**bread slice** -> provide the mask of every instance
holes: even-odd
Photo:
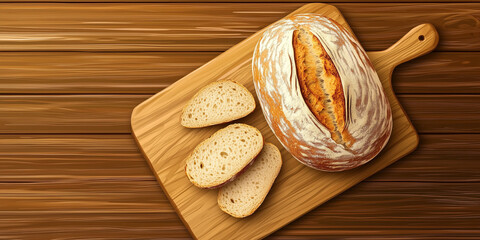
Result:
[[[256,105],[253,95],[242,85],[230,80],[224,80],[222,81],[214,82],[202,88],[186,105],[183,110],[181,117],[181,123],[184,127],[191,128],[198,128],[232,121],[243,117],[254,111]]]
[[[232,179],[245,168],[249,166],[262,149],[264,142],[261,132],[257,129],[251,126],[244,124],[232,124],[219,130],[210,137],[205,140],[198,145],[186,160],[186,165],[185,169],[188,179],[196,186],[202,188],[213,188],[218,187]]]
[[[250,215],[261,205],[278,175],[282,165],[282,161],[280,152],[276,146],[270,143],[266,143],[263,149],[259,155],[255,160],[252,166],[248,168],[245,172],[234,181],[226,185],[219,190],[217,202],[219,206],[223,211],[232,216],[238,218],[242,218]]]

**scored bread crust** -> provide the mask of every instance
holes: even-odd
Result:
[[[299,14],[279,21],[267,28],[263,35],[256,45],[252,61],[252,73],[257,96],[268,124],[283,146],[300,162],[315,169],[326,171],[341,171],[353,168],[366,163],[376,156],[384,147],[390,137],[393,125],[391,109],[389,103],[377,74],[366,53],[353,35],[342,26],[331,19],[317,14]],[[302,28],[307,30],[319,41],[318,43],[325,51],[338,73],[344,97],[344,109],[345,115],[342,133],[348,133],[343,137],[348,141],[344,144],[332,134],[327,124],[323,124],[314,114],[302,95],[300,79],[302,76],[298,72],[299,67],[295,58],[294,33]],[[337,126],[342,126],[342,121],[336,122]],[[307,93],[307,101],[313,92]],[[317,67],[307,63],[307,67]],[[341,98],[332,101],[337,101],[341,102]],[[301,53],[298,48],[297,54]]]
[[[268,186],[269,191],[267,191],[267,193],[263,195],[261,201],[260,201],[247,213],[243,215],[238,215],[234,212],[229,209],[225,206],[220,203],[221,193],[222,195],[222,189],[219,190],[217,197],[217,202],[221,210],[230,215],[236,218],[243,218],[252,215],[261,205],[265,199],[274,183],[276,179],[277,178],[283,164],[283,162],[281,158],[281,154],[279,150],[274,144],[265,141],[265,145],[268,145],[272,147],[277,153],[280,158],[280,163],[276,169],[275,170],[275,177],[271,179],[271,180],[268,184],[269,188]]]
[[[229,127],[239,126],[247,127],[255,130],[259,134],[261,141],[261,145],[263,146],[265,142],[263,136],[260,131],[256,128],[252,126],[245,124],[239,123],[231,124],[228,126],[217,131],[212,135],[208,138],[204,140],[196,146],[194,150],[188,155],[185,162],[185,166],[184,170],[187,177],[194,185],[200,188],[214,189],[222,186],[234,180],[247,169],[253,164],[253,162],[260,152],[261,152],[262,148],[259,148],[259,150],[253,154],[253,156],[245,162],[243,166],[238,171],[231,174],[227,177],[225,181],[216,181],[208,185],[203,185],[191,177],[187,170],[188,162],[191,161],[191,158],[196,151],[205,144],[208,144],[210,140],[220,133],[221,135],[223,130]]]
[[[302,95],[307,105],[315,116],[330,132],[334,141],[347,147],[351,145],[353,140],[350,136],[347,129],[345,129],[345,98],[340,77],[336,68],[333,62],[316,36],[311,33],[307,28],[302,26],[293,32],[293,45],[296,69]]]
[[[180,122],[184,127],[189,128],[199,128],[216,125],[225,123],[233,121],[244,117],[248,115],[254,111],[256,107],[256,102],[253,96],[249,90],[239,82],[229,79],[223,79],[221,80],[215,81],[208,84],[203,87],[190,99],[188,101],[184,106],[181,113],[180,118]],[[190,125],[191,126],[185,126],[183,123],[182,118],[183,120],[185,113],[186,115],[186,110],[199,95],[205,90],[212,86],[223,82],[230,82],[234,83],[240,87],[247,92],[248,97],[250,98],[253,103],[253,108],[249,111],[247,111],[235,117],[225,119],[224,121],[215,121],[211,123],[207,124],[199,124],[194,126]]]

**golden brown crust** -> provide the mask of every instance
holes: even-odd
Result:
[[[346,118],[345,109],[345,98],[341,80],[337,70],[332,60],[323,47],[318,38],[307,29],[301,27],[293,32],[293,44],[296,67],[298,79],[302,95],[307,105],[315,116],[330,132],[334,141],[348,147],[353,143],[352,138],[345,127]]]

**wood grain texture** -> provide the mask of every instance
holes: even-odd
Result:
[[[400,65],[393,71],[392,82],[393,86],[396,93],[450,93],[464,93],[479,94],[480,92],[480,60],[480,52],[434,52]]]
[[[130,125],[129,116],[133,108],[138,104],[147,98],[147,96],[141,95],[45,95],[36,96],[9,95],[5,96],[0,96],[0,129],[0,133],[111,133],[126,133],[130,132]]]
[[[59,134],[55,135],[13,135],[0,135],[0,183],[37,183],[50,184],[54,190],[58,183],[65,184],[97,181],[111,184],[124,183],[130,181],[151,181],[155,179],[145,160],[139,151],[130,134],[99,135],[95,134],[82,135],[78,134],[72,135]],[[480,152],[475,150],[480,149],[480,134],[421,134],[420,139],[420,144],[417,150],[391,166],[365,180],[369,182],[390,182],[394,181],[407,182],[419,181],[424,182],[480,182],[480,173],[477,169]],[[132,196],[138,191],[132,190]],[[78,188],[85,188],[78,184]]]
[[[80,4],[37,4],[33,3],[17,4],[1,4],[2,12],[0,19],[2,23],[0,38],[0,51],[86,51],[90,50],[115,51],[138,51],[142,50],[169,51],[223,51],[238,43],[267,25],[283,17],[303,4],[299,3],[253,4],[226,3],[204,4],[116,4],[112,3]],[[354,31],[366,50],[382,50],[390,46],[412,28],[421,23],[433,23],[438,30],[442,40],[437,49],[444,51],[480,51],[480,24],[480,3],[457,3],[453,4],[439,3],[398,4],[390,3],[383,4],[363,3],[340,3],[336,5],[349,20]]]
[[[190,72],[217,56],[221,52],[125,52],[119,53],[97,52],[0,52],[0,93],[16,94],[27,93],[43,94],[60,93],[148,93],[153,94],[163,89]]]
[[[71,212],[63,213],[44,211],[16,211],[2,212],[2,217],[0,220],[0,233],[2,238],[7,239],[97,239],[160,239],[164,238],[175,239],[190,239],[190,235],[174,212],[169,210],[173,212],[139,213],[110,213],[106,212],[92,213]],[[158,194],[150,196],[158,198]],[[171,209],[171,205],[167,206]]]
[[[378,48],[382,49],[387,48],[411,29],[420,23],[430,23],[434,25],[440,36],[441,41],[437,46],[436,51],[478,51],[480,47],[479,37],[480,39],[480,24],[479,18],[480,10],[480,4],[451,4],[437,3],[439,4],[384,4],[375,6],[369,11],[365,10],[368,4],[366,4],[364,10],[362,5],[346,4],[335,4],[348,20],[352,28],[365,49]],[[381,17],[383,15],[389,19]]]
[[[240,44],[233,47],[221,55],[136,107],[132,114],[132,132],[153,170],[160,184],[194,238],[204,239],[217,238],[261,238],[276,230],[387,166],[414,150],[418,143],[418,135],[403,111],[393,92],[390,79],[392,71],[396,65],[432,51],[438,43],[438,36],[432,24],[422,24],[413,29],[386,51],[369,53],[371,60],[377,71],[392,109],[393,127],[392,135],[384,150],[370,163],[352,170],[336,173],[319,172],[299,164],[285,149],[281,148],[283,167],[267,198],[254,215],[244,219],[234,219],[220,211],[216,203],[216,195],[210,191],[194,187],[185,176],[183,161],[196,144],[212,134],[219,126],[195,130],[183,128],[177,120],[183,106],[192,94],[200,87],[213,81],[224,78],[235,79],[253,92],[253,86],[251,72],[251,59],[254,48],[263,31],[258,32]],[[323,4],[308,4],[292,13],[311,12],[321,13],[335,20],[351,31],[346,22],[336,8]],[[241,121],[257,127],[262,133],[267,142],[272,142],[279,146],[278,142],[264,120],[264,116],[258,110]],[[425,37],[419,41],[419,36]]]
[[[0,133],[122,133],[130,133],[130,115],[134,107],[152,95],[100,95],[6,95],[0,96]],[[410,118],[420,133],[480,133],[480,127],[478,123],[480,119],[480,95],[449,95],[437,94],[413,95],[398,95],[399,101],[408,113]]]
[[[154,180],[146,182],[138,181],[111,183],[87,181],[69,187],[61,183],[59,189],[52,189],[48,183],[11,183],[4,189],[5,184],[1,184],[0,202],[15,203],[7,208],[2,204],[2,217],[0,221],[0,233],[2,237],[10,239],[21,238],[39,238],[44,239],[61,238],[110,238],[114,235],[116,239],[147,238],[157,237],[168,238],[189,238],[188,233]],[[415,239],[428,236],[476,236],[479,232],[478,226],[480,222],[480,210],[478,203],[480,183],[472,183],[468,185],[456,183],[414,183],[397,182],[393,183],[377,182],[375,183],[362,183],[316,209],[272,235],[271,239],[286,238],[294,238],[307,239],[330,236],[381,238],[382,237],[408,236]],[[138,197],[132,197],[132,192],[138,192]],[[471,225],[463,223],[468,221]]]
[[[480,132],[480,127],[477,127],[472,123],[480,121],[480,95],[442,95],[442,99],[437,99],[432,101],[431,96],[423,95],[408,95],[401,98],[406,100],[404,106],[406,110],[413,113],[408,115],[414,120],[414,123],[417,128],[424,129],[422,133],[451,133],[455,132],[460,133],[476,133]],[[451,116],[448,120],[442,116],[447,110]]]
[[[393,238],[404,236],[416,239],[420,237],[449,235],[454,238],[454,236],[474,236],[480,232],[478,227],[480,209],[474,202],[479,193],[467,193],[470,187],[476,187],[478,183],[468,185],[420,183],[414,183],[362,183],[329,202],[319,207],[307,215],[272,235],[287,238],[290,234],[295,237],[301,235],[321,237],[328,236],[357,237],[366,239],[376,235]],[[382,199],[382,203],[369,201],[370,197],[379,193],[378,199]],[[460,218],[464,219],[473,225],[465,226],[462,221],[454,222],[450,220]],[[431,207],[435,208],[440,205],[445,206],[445,211],[429,209]],[[443,231],[436,227],[444,225],[443,221],[450,221]],[[459,197],[451,202],[447,199],[450,194]],[[369,192],[369,185],[382,188]],[[415,188],[415,192],[404,192],[411,187]],[[429,192],[436,190],[440,193],[430,195]],[[349,198],[349,194],[355,194],[356,198]],[[394,216],[393,218],[381,216],[384,214]],[[450,204],[459,206],[450,208]],[[442,212],[449,216],[442,216]],[[453,191],[448,194],[444,191]],[[418,205],[417,200],[423,203]],[[378,205],[384,206],[377,209]],[[344,213],[347,218],[342,218]],[[311,229],[305,226],[313,226]],[[401,197],[394,193],[402,195]]]
[[[98,93],[153,94],[163,89],[220,54],[222,52],[123,52],[117,53],[99,52],[0,52],[0,93],[11,94]],[[480,52],[435,52],[401,65],[395,69],[392,79],[395,93],[480,93]]]
[[[480,159],[480,142],[479,135],[475,134],[422,134],[420,137],[420,144],[413,154],[408,155],[401,160],[397,162],[365,181],[416,181],[423,182],[427,181],[440,182],[479,182],[480,178],[480,173],[477,173],[478,165],[478,159]]]
[[[8,52],[0,52],[0,93],[14,95],[0,97],[0,211],[0,239],[71,239],[82,238],[113,239],[190,238],[189,233],[160,189],[129,134],[99,134],[104,133],[129,133],[129,115],[133,107],[151,95],[110,95],[115,93],[132,94],[152,94],[163,89],[249,35],[285,15],[302,3],[248,4],[152,4],[138,3],[106,4],[91,0],[73,0],[68,2],[97,2],[85,4],[50,4],[45,2],[66,2],[61,0],[28,0],[21,4],[0,0],[0,14],[0,49]],[[343,11],[364,46],[370,49],[380,50],[389,46],[412,27],[422,22],[432,22],[441,34],[440,50],[457,52],[436,52],[400,65],[392,74],[395,93],[423,95],[402,95],[399,99],[420,132],[430,132],[420,136],[420,145],[416,151],[339,196],[276,232],[266,239],[307,239],[330,238],[355,239],[478,239],[480,235],[479,185],[480,134],[478,126],[480,109],[478,95],[453,95],[479,93],[479,53],[479,31],[479,3],[443,4],[427,4],[412,0],[402,0],[391,3],[342,3],[356,0],[336,0],[334,4]],[[171,51],[177,49],[184,52],[124,52],[138,50]],[[50,95],[81,92],[87,95]],[[128,0],[105,0],[104,2],[132,2]],[[49,94],[27,97],[20,94]],[[165,0],[142,0],[142,2],[161,2]],[[98,133],[97,134],[51,134],[70,133]],[[57,52],[66,50],[90,52]],[[228,0],[223,2],[239,2],[244,0]],[[470,134],[438,134],[444,132]],[[415,2],[401,5],[395,2]],[[449,95],[429,95],[437,93]]]
[[[50,183],[60,181],[66,183],[85,179],[89,181],[107,181],[111,182],[136,180],[141,181],[154,180],[153,176],[130,134],[115,134],[107,135],[93,134],[83,135],[79,134],[71,135],[58,134],[36,135],[5,135],[0,135],[0,183],[12,182],[21,183],[37,182]]]

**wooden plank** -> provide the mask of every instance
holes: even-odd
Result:
[[[473,35],[471,34],[480,30],[476,20],[480,17],[480,4],[475,3],[455,4],[446,4],[442,3],[430,4],[417,3],[415,4],[335,4],[344,15],[358,38],[360,42],[365,49],[376,48],[384,49],[392,44],[412,28],[421,23],[430,23],[434,25],[439,34],[439,43],[435,51],[476,51],[480,50],[480,35]]]
[[[35,211],[58,212],[76,212],[80,213],[99,212],[109,213],[113,212],[118,213],[139,213],[143,212],[154,213],[172,212],[173,210],[157,182],[153,179],[148,180],[134,179],[123,180],[112,178],[106,178],[104,179],[61,179],[54,181],[9,182],[4,183],[0,183],[0,212],[9,211]]]
[[[95,181],[127,181],[132,180],[139,181],[156,180],[130,134],[96,135],[91,134],[85,135],[67,135],[59,134],[57,135],[0,135],[0,182],[14,182],[19,183],[60,181],[67,182],[73,182],[82,180]]]
[[[398,97],[404,108],[408,113],[410,118],[419,132],[426,133],[480,133],[480,127],[477,122],[480,122],[480,95],[406,95]]]
[[[0,52],[0,93],[31,93],[40,94],[65,93],[155,93],[163,89],[190,72],[204,64],[222,52],[140,52],[130,53],[126,52],[120,53],[91,52],[87,53],[75,52]]]
[[[107,213],[103,212],[95,213],[83,213],[79,212],[67,213],[48,212],[22,211],[14,211],[2,212],[0,220],[0,235],[6,239],[70,239],[74,238],[87,239],[137,239],[178,238],[191,239],[190,235],[172,208],[171,212],[137,213]],[[163,206],[166,208],[172,206]]]
[[[130,133],[130,114],[134,107],[150,96],[148,95],[35,95],[31,96],[25,95],[8,95],[4,96],[0,96],[0,133],[107,133]]]
[[[146,181],[128,183],[120,182],[111,184],[91,182],[88,187],[81,188],[77,185],[68,188],[67,184],[52,189],[52,183],[2,184],[0,198],[2,213],[0,221],[0,233],[3,237],[12,239],[21,238],[71,238],[72,236],[84,238],[113,238],[118,239],[138,237],[150,238],[154,236],[163,237],[190,237],[172,208],[153,181]],[[473,236],[480,234],[478,227],[480,223],[480,208],[478,203],[480,183],[399,183],[372,182],[358,185],[273,234],[271,238],[314,238],[319,236],[344,237],[360,236],[368,238],[401,235],[415,238],[424,237]]]
[[[150,181],[155,179],[145,160],[140,153],[131,135],[127,134],[103,135],[0,135],[0,183],[26,183],[77,184],[82,181],[110,183],[136,181]],[[477,169],[480,152],[480,134],[421,134],[420,139],[420,144],[417,150],[396,163],[371,177],[366,180],[374,182],[385,181],[398,181],[409,182],[413,181],[436,182],[480,182],[480,173]],[[87,187],[82,185],[82,189]]]
[[[443,236],[443,234],[479,234],[480,214],[480,207],[475,202],[480,193],[477,189],[480,185],[479,183],[464,184],[424,183],[413,182],[411,183],[363,183],[321,206],[310,213],[277,232],[274,236],[291,235],[326,236],[330,235],[337,236],[362,235],[366,236],[373,235],[407,235],[412,234],[418,236],[427,235]],[[445,226],[445,232],[438,226]]]
[[[0,93],[15,94],[33,93],[37,94],[72,93],[98,93],[153,94],[163,89],[221,53],[222,52],[137,52],[133,53],[125,52],[116,53],[104,52],[0,52]],[[435,52],[401,65],[394,71],[392,82],[396,93],[480,93],[480,60],[480,52]]]
[[[223,51],[303,5],[303,3],[249,4],[232,3],[198,4],[156,4],[152,3],[130,4],[114,3],[80,4],[45,4],[27,3],[23,4],[9,3],[2,4],[0,44],[0,51],[63,51],[67,50],[80,51],[94,50],[111,51],[138,51],[142,50],[169,51]],[[480,35],[471,33],[479,31],[476,21],[480,16],[480,3],[470,3],[441,4],[435,3],[402,4],[388,3],[340,3],[336,5],[346,17],[360,41],[367,50],[381,50],[388,47],[416,25],[427,22],[434,24],[440,34],[441,42],[436,50],[453,51],[480,51]]]
[[[450,94],[461,93],[471,93],[476,94],[480,93],[480,61],[480,52],[434,52],[425,56],[405,63],[399,66],[394,70],[392,80],[395,93],[446,93]]]
[[[2,12],[0,20],[3,24],[0,40],[0,51],[26,51],[73,50],[77,51],[88,50],[121,51],[158,50],[167,51],[223,51],[234,45],[265,26],[279,19],[304,4],[302,4],[199,4],[61,4],[2,4]]]
[[[0,133],[130,133],[130,116],[134,107],[149,97],[151,95],[2,95],[0,99]],[[399,99],[412,121],[418,132],[423,133],[480,133],[480,95],[433,95],[400,95]]]
[[[480,159],[480,134],[420,134],[420,143],[418,147],[414,152],[374,175],[365,181],[423,181],[446,182],[464,182],[468,181],[475,182],[480,182],[480,173],[474,169],[478,169],[478,159]]]

